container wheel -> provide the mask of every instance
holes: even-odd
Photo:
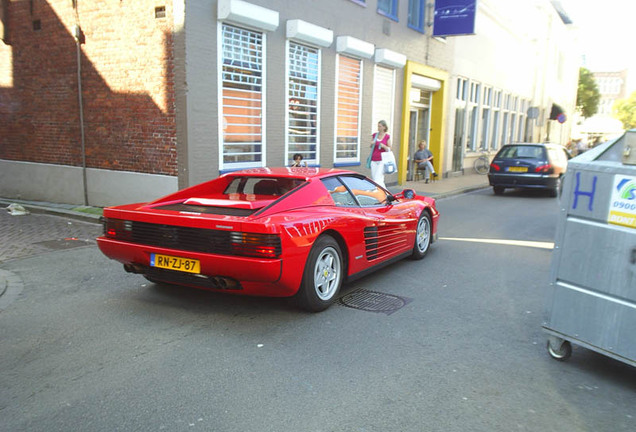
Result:
[[[565,361],[571,356],[572,352],[572,347],[569,341],[559,339],[553,340],[548,340],[547,345],[547,349],[552,358],[558,361]]]

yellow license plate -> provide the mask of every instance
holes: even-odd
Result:
[[[200,261],[198,260],[164,255],[156,254],[151,254],[150,261],[150,266],[160,268],[192,273],[200,273]]]
[[[508,170],[508,172],[527,172],[528,170],[528,168],[526,167],[509,167]]]

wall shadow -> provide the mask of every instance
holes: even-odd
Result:
[[[0,86],[0,159],[72,166],[82,166],[80,107],[78,92],[77,43],[71,31],[77,22],[83,30],[80,55],[86,167],[177,176],[177,162],[173,59],[174,53],[170,11],[164,11],[165,17],[145,16],[154,12],[155,2],[141,1],[134,4],[115,2],[104,11],[104,5],[78,1],[8,2],[5,18],[10,44],[0,49],[0,62],[11,61],[12,77],[5,77],[0,82],[12,82],[12,86]],[[132,21],[139,23],[134,29],[128,24]],[[98,63],[92,63],[91,58],[98,59]],[[160,107],[155,100],[163,101]]]

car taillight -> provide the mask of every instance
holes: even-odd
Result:
[[[103,221],[104,235],[108,238],[127,241],[132,239],[132,221],[128,221],[124,220],[104,218]]]
[[[248,233],[232,232],[230,237],[231,247],[234,254],[245,256],[267,258],[278,258],[281,254],[281,242],[279,236],[270,234]]]
[[[553,167],[549,164],[543,164],[545,165],[541,165],[535,168],[535,172],[540,173],[552,173],[553,171]]]
[[[494,163],[491,163],[490,166],[491,169],[495,171],[499,171],[501,170],[500,166]]]

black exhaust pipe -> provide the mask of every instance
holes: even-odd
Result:
[[[144,273],[142,267],[136,264],[133,264],[127,263],[123,265],[126,272],[131,273],[140,274]]]

